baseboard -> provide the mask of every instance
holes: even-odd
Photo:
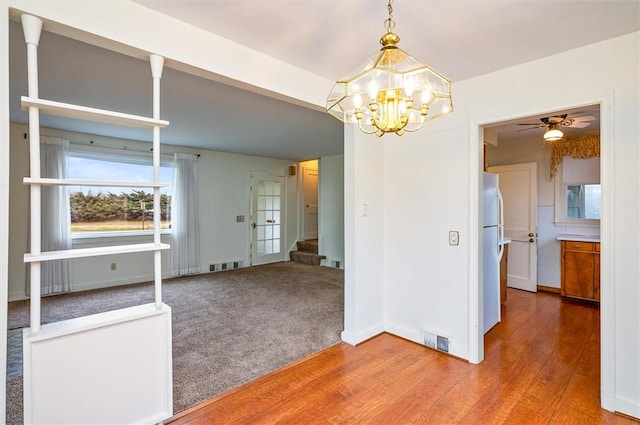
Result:
[[[144,275],[124,278],[120,279],[105,281],[85,282],[77,284],[72,284],[72,290],[69,292],[80,292],[90,290],[107,288],[128,285],[153,281],[155,277],[151,274],[147,275]],[[26,296],[24,290],[19,292],[12,292],[8,294],[8,300],[9,302],[29,299],[30,297]],[[162,276],[163,281],[171,278],[170,274],[167,273]]]
[[[407,328],[390,322],[385,322],[385,332],[416,343],[420,345],[424,345],[422,340],[421,329],[416,330]],[[460,344],[456,339],[447,334],[449,332],[437,331],[439,334],[447,336],[450,338],[449,352],[446,354],[465,360],[469,361],[469,350],[467,345]]]
[[[616,396],[615,401],[615,412],[634,419],[635,420],[639,420],[640,416],[640,402],[637,400],[630,400]]]
[[[558,287],[553,287],[541,285],[537,285],[537,290],[541,292],[547,292],[560,294],[560,288]]]
[[[341,332],[341,340],[353,346],[355,346],[384,332],[384,325],[380,324],[358,332],[353,332],[345,330]]]

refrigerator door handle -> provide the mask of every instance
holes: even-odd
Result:
[[[498,260],[501,261],[504,251],[504,207],[503,198],[500,190],[497,191],[498,195],[499,215],[498,226],[499,232],[498,230],[499,245]]]

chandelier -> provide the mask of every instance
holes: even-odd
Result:
[[[445,115],[453,110],[451,95],[451,82],[433,69],[415,59],[397,46],[400,39],[393,31],[395,24],[392,14],[392,0],[388,1],[388,17],[384,23],[386,32],[380,40],[382,48],[361,66],[344,78],[337,81],[327,99],[327,112],[346,123],[356,123],[364,133],[381,136],[387,133],[394,133],[400,136],[407,132],[417,131],[427,121]]]

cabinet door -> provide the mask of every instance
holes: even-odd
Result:
[[[564,276],[564,284],[562,290],[562,295],[565,296],[589,299],[594,299],[594,254],[589,252],[565,251],[563,256]]]

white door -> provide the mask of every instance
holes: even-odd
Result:
[[[533,292],[537,292],[537,256],[536,235],[537,213],[537,174],[536,162],[510,165],[489,167],[488,171],[499,175],[499,186],[504,202],[504,236],[512,240],[508,252],[508,265],[507,286]]]
[[[306,240],[318,238],[318,170],[312,169],[304,168],[303,180],[304,196],[304,239]]]
[[[251,209],[252,213],[250,222],[251,228],[251,265],[265,264],[284,260],[284,213],[283,208],[285,204],[284,187],[284,177],[259,175],[251,175]]]

